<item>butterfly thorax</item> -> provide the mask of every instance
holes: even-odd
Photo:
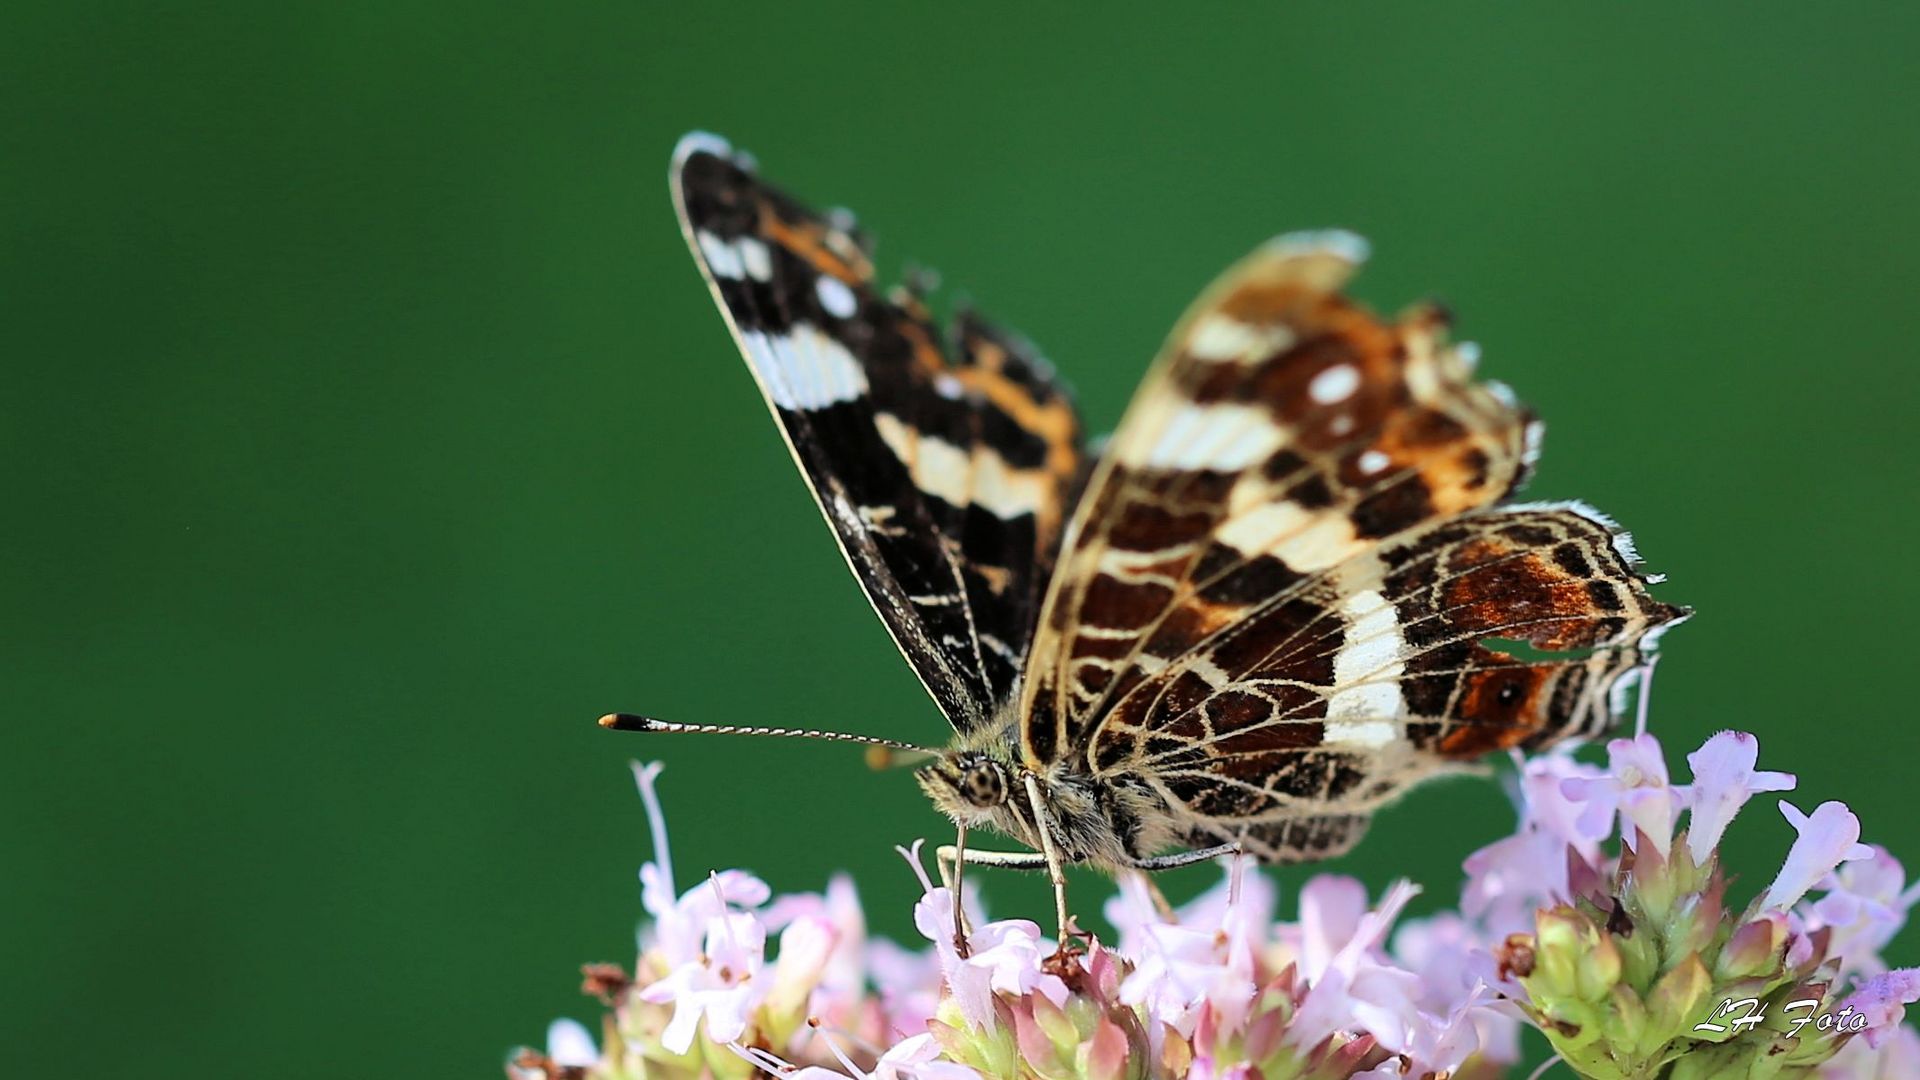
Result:
[[[938,810],[962,827],[992,829],[1039,851],[1043,844],[1026,782],[1033,778],[1052,841],[1064,861],[1112,868],[1123,866],[1163,850],[1174,842],[1165,801],[1147,785],[1127,776],[1096,776],[1062,762],[1035,769],[1023,761],[1017,748],[1019,727],[1011,721],[962,734],[938,760],[918,771],[916,779]]]

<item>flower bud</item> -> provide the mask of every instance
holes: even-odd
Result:
[[[1084,1072],[1086,1080],[1128,1080],[1131,1064],[1136,1061],[1144,1062],[1144,1056],[1132,1053],[1126,1035],[1120,1027],[1102,1018],[1097,1024],[1085,1050],[1085,1065]]]
[[[1688,955],[1657,982],[1646,999],[1646,1026],[1634,1041],[1635,1048],[1642,1056],[1651,1057],[1669,1041],[1687,1032],[1698,1022],[1711,990],[1713,980],[1697,955]]]
[[[1712,973],[1716,984],[1756,977],[1777,970],[1782,962],[1789,929],[1786,914],[1776,911],[1765,911],[1736,929],[1714,962]]]
[[[1534,950],[1534,975],[1521,981],[1537,996],[1568,998],[1590,1002],[1603,1001],[1622,974],[1622,956],[1611,938],[1587,916],[1571,907],[1562,906],[1540,912],[1536,922],[1537,932]]]

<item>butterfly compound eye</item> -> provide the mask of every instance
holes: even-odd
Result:
[[[1001,805],[1007,800],[1007,784],[1005,771],[1000,765],[989,760],[977,760],[966,765],[960,786],[963,796],[976,807],[989,808]]]

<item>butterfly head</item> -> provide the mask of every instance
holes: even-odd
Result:
[[[918,771],[916,777],[921,787],[941,811],[957,822],[980,822],[1008,803],[1014,780],[1010,767],[985,750],[955,750],[942,754],[936,762]]]

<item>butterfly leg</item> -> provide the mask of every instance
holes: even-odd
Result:
[[[943,847],[936,851],[936,862],[944,884],[950,892],[953,905],[953,939],[957,953],[963,960],[970,955],[961,884],[963,866],[967,859],[966,839],[967,831],[965,824],[957,824],[956,842],[951,848]]]
[[[1061,946],[1051,960],[1057,965],[1064,965],[1071,949],[1071,941],[1074,936],[1087,936],[1075,928],[1070,915],[1066,913],[1064,894],[1064,875],[1059,868],[1057,855],[1050,859],[1048,854],[1033,852],[1006,852],[958,849],[954,846],[942,846],[935,854],[944,880],[948,880],[949,864],[957,866],[960,861],[976,866],[1029,871],[1047,870],[1054,885],[1057,917],[1061,920]],[[952,876],[957,878],[957,869]]]
[[[1177,913],[1152,876],[1152,872],[1189,865],[1222,856],[1238,854],[1242,850],[1239,844],[1233,843],[1164,856],[1137,860],[1127,868],[1138,877],[1161,920],[1171,923],[1177,921]]]
[[[1047,869],[1046,856],[1035,852],[1004,852],[967,849],[964,853],[964,861],[970,865],[1005,869],[1035,871]],[[938,849],[937,856],[944,861],[952,861],[959,853],[954,846],[944,846]]]
[[[1074,929],[1066,898],[1066,881],[1062,862],[1054,845],[1053,834],[1036,778],[1031,772],[1024,775],[1025,786],[1041,843],[1049,878],[1055,896],[1059,946],[1058,956],[1067,952]]]
[[[1130,864],[1132,869],[1149,872],[1170,869],[1200,863],[1238,852],[1242,849],[1238,843],[1229,843],[1208,848],[1137,860]]]
[[[968,955],[969,949],[965,937],[964,910],[960,903],[961,864],[1017,870],[1033,871],[1047,869],[1045,856],[1032,852],[1003,852],[968,849],[964,847],[965,834],[963,830],[958,837],[956,845],[939,847],[936,851],[936,861],[944,885],[954,892],[956,911],[956,944],[962,957]]]

